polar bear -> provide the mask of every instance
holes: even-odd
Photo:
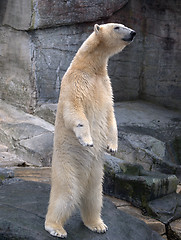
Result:
[[[51,235],[63,238],[67,236],[64,226],[65,222],[69,218],[76,207],[80,208],[81,215],[84,225],[93,231],[100,233],[106,232],[108,228],[104,223],[101,217],[102,199],[103,165],[104,153],[106,149],[111,152],[117,151],[118,137],[117,126],[114,113],[112,88],[107,71],[108,58],[119,52],[132,41],[136,33],[132,29],[128,28],[121,24],[113,23],[99,25],[95,24],[93,33],[88,38],[81,46],[64,76],[62,80],[55,125],[54,145],[52,165],[52,182],[49,205],[45,223],[45,228]]]

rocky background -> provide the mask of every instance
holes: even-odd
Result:
[[[24,234],[19,227],[27,200],[21,197],[26,195],[27,184],[32,187],[26,196],[33,196],[32,207],[38,208],[34,203],[38,198],[34,191],[34,183],[20,182],[17,177],[27,180],[35,180],[49,182],[51,160],[52,156],[55,117],[61,81],[63,75],[81,44],[91,34],[95,23],[119,22],[136,30],[137,34],[134,42],[121,53],[110,59],[109,66],[109,74],[112,80],[115,102],[115,113],[118,126],[119,148],[115,156],[105,154],[105,168],[104,193],[122,199],[115,203],[118,208],[140,219],[165,239],[172,240],[181,240],[181,110],[181,71],[180,67],[181,5],[180,0],[153,0],[105,0],[67,0],[63,1],[53,0],[0,0],[0,211],[3,215],[0,222],[0,239],[24,238]],[[126,225],[133,227],[132,231],[121,222],[121,227],[125,230],[123,240],[151,240],[150,235],[155,240],[161,238],[143,225],[145,233],[140,235],[140,227],[134,224],[135,220]],[[35,235],[30,223],[24,220],[31,231],[28,239],[39,239],[39,233],[45,234],[40,223]],[[113,208],[106,207],[107,216],[113,214]],[[114,225],[119,236],[119,225],[117,221]],[[48,192],[49,186],[37,185]],[[42,223],[45,216],[40,212]],[[18,210],[21,217],[15,218]],[[9,191],[7,185],[15,192]],[[14,207],[14,212],[8,209]],[[30,215],[35,213],[30,209]],[[74,219],[75,227],[78,222]],[[93,237],[87,233],[89,239]],[[41,204],[47,205],[46,201]],[[7,209],[7,198],[9,202]]]
[[[28,112],[34,112],[36,107],[44,103],[55,103],[58,101],[61,79],[76,52],[85,39],[89,36],[93,29],[94,23],[120,22],[137,31],[137,36],[134,42],[120,54],[115,56],[110,60],[109,67],[109,73],[112,80],[115,99],[114,101],[140,99],[145,99],[160,103],[166,106],[181,109],[181,70],[180,47],[181,29],[180,31],[181,15],[181,8],[179,0],[169,1],[160,0],[150,1],[137,0],[93,1],[86,0],[62,1],[38,0],[27,1],[21,0],[1,0],[0,5],[0,70],[1,74],[0,87],[0,98],[24,109]]]

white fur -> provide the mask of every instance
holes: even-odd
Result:
[[[103,233],[108,229],[101,219],[102,197],[103,165],[103,155],[105,150],[113,151],[117,151],[117,127],[114,114],[111,83],[107,73],[107,66],[108,58],[123,49],[128,43],[122,40],[124,36],[129,34],[131,30],[120,24],[105,24],[100,26],[95,25],[95,30],[83,44],[77,53],[62,80],[60,96],[57,113],[55,127],[54,148],[52,164],[52,183],[49,206],[45,224],[45,229],[52,235],[64,238],[67,234],[63,227],[66,221],[71,215],[75,207],[79,206],[84,224],[90,229],[99,233]],[[115,29],[116,25],[120,29]]]

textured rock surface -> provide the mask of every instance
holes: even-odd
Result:
[[[31,44],[28,32],[22,31],[17,31],[11,28],[7,27],[0,27],[0,70],[1,74],[0,81],[0,99],[5,99],[6,101],[16,105],[22,108],[22,107],[26,109],[26,111],[31,111],[34,109],[36,102],[36,94],[34,82],[34,79],[31,74],[32,69],[31,54]]]
[[[168,235],[170,240],[181,240],[181,219],[177,220],[176,221],[171,223],[168,228]]]
[[[141,165],[132,164],[121,160],[117,158],[106,155],[105,169],[104,186],[104,191],[106,194],[115,196],[122,199],[125,199],[130,202],[137,206],[147,209],[148,203],[150,201],[172,193],[176,192],[177,187],[178,183],[178,180],[175,175],[169,175],[153,172],[145,171]],[[171,200],[174,201],[174,199]]]
[[[181,194],[178,194],[174,193],[163,197],[159,199],[154,200],[149,202],[148,206],[150,213],[152,212],[155,217],[165,224],[167,224],[177,219],[181,218]]]
[[[56,114],[57,108],[57,104],[42,104],[41,106],[36,108],[35,112],[35,116],[36,115],[48,122],[54,125],[55,123]]]
[[[75,25],[68,27],[64,26],[54,29],[37,30],[37,31],[30,33],[32,38],[33,46],[33,60],[35,68],[34,70],[36,74],[35,75],[37,86],[37,98],[39,103],[49,102],[47,103],[57,102],[59,95],[60,87],[60,83],[63,76],[65,72],[69,66],[75,54],[82,43],[88,36],[93,30],[93,25],[87,24],[81,25]]]
[[[4,25],[8,25],[16,29],[21,30],[25,30],[41,28],[53,27],[63,25],[68,25],[77,23],[88,22],[96,21],[100,19],[109,17],[116,11],[123,7],[129,0],[118,0],[108,1],[84,0],[80,1],[76,0],[72,1],[54,1],[44,0],[30,1],[26,2],[22,0],[8,0],[6,4],[5,12],[3,22]]]
[[[133,206],[129,203],[123,200],[111,197],[107,197],[116,205],[117,209],[118,209],[135,217],[143,221],[153,230],[157,232],[162,236],[162,235],[166,234],[166,232],[165,225],[159,221],[157,220],[144,215],[143,214],[141,210]]]
[[[160,107],[150,103],[138,101],[136,102],[127,102],[117,103],[115,106],[115,113],[116,115],[119,133],[119,148],[118,152],[116,156],[124,160],[134,163],[138,163],[142,165],[146,170],[158,170],[166,173],[175,174],[179,177],[181,177],[181,165],[179,153],[179,142],[175,144],[175,139],[179,139],[179,136],[181,136],[181,113],[176,111],[169,110],[165,108]]]
[[[0,100],[0,141],[7,145],[10,151],[1,154],[2,160],[0,164],[9,166],[12,165],[21,165],[24,163],[37,166],[42,166],[50,165],[52,154],[53,142],[54,130],[54,126],[50,124],[42,119],[23,112],[12,106]],[[16,153],[18,156],[11,154],[9,152]],[[5,163],[7,158],[7,165]]]
[[[179,1],[162,1],[158,3],[157,1],[100,1],[96,4],[92,1],[54,1],[53,3],[47,0],[32,1],[33,4],[30,7],[30,0],[26,8],[23,0],[9,1],[1,0],[0,21],[21,29],[44,27],[44,30],[17,31],[5,26],[0,28],[0,69],[2,76],[0,87],[0,97],[26,109],[26,111],[34,111],[37,104],[57,102],[58,98],[61,79],[76,52],[82,43],[92,31],[94,24],[98,19],[108,17],[108,18],[101,20],[97,23],[116,22],[120,22],[136,30],[137,36],[133,44],[128,47],[121,53],[110,60],[109,67],[109,73],[113,83],[114,96],[116,101],[140,98],[148,99],[162,104],[168,106],[180,109],[181,91],[181,83],[180,78],[181,74],[179,57],[180,51],[179,45],[180,41],[180,17],[181,9]],[[81,24],[73,24],[76,22],[81,22]],[[31,7],[31,15],[28,9]],[[23,15],[18,13],[23,11]],[[124,8],[120,9],[125,4]]]
[[[8,146],[7,146],[3,144],[1,144],[0,147],[0,174],[2,173],[3,169],[3,167],[8,167],[17,166],[21,166],[25,165],[25,161],[24,161],[19,157],[15,154],[10,152],[9,151]]]
[[[5,179],[13,178],[14,176],[14,171],[10,169],[5,168],[1,168],[0,166],[0,186]]]
[[[119,132],[119,150],[116,156],[131,163],[140,164],[148,171],[156,170],[170,174],[176,174],[180,179],[181,175],[180,154],[179,156],[180,147],[178,139],[181,135],[181,112],[170,110],[142,101],[137,101],[135,102],[127,102],[117,103],[115,106],[115,112],[117,120]],[[11,150],[16,150],[16,152],[21,153],[24,161],[27,159],[26,155],[29,151],[28,160],[32,159],[32,158],[40,160],[39,164],[48,165],[50,161],[52,150],[54,126],[46,122],[35,116],[30,115],[18,110],[2,101],[0,103],[0,138],[2,142],[7,143]],[[56,104],[46,104],[37,109],[37,114],[41,117],[53,123],[55,119],[56,109]],[[32,160],[34,165],[37,161]]]
[[[115,65],[117,69],[121,68],[119,72],[124,74],[117,74],[124,77],[117,78],[121,90],[125,88],[130,90],[129,93],[137,89],[139,98],[149,99],[150,100],[168,106],[181,109],[181,105],[179,103],[181,99],[181,82],[180,80],[181,72],[179,67],[180,63],[179,53],[181,37],[181,33],[179,29],[181,12],[181,6],[179,1],[172,2],[172,1],[140,1],[131,1],[125,6],[124,11],[119,11],[108,20],[115,22],[120,17],[120,21],[135,29],[138,34],[136,40],[132,46],[134,50],[130,53],[133,58],[129,58],[130,63],[123,63],[123,69],[121,64],[125,56],[124,54],[116,57],[117,65],[114,61],[114,66],[110,61],[110,69],[112,69]],[[126,71],[133,77],[131,79],[128,74],[124,75]],[[113,71],[112,77],[115,76]],[[122,90],[119,96],[121,96]]]
[[[180,143],[181,129],[181,112],[166,109],[147,102],[139,101],[135,101],[133,102],[124,102],[115,104],[115,112],[117,120],[119,132],[119,149],[115,156],[129,162],[141,164],[146,170],[150,171],[155,170],[170,174],[175,174],[181,179],[181,159],[180,155],[181,147]],[[57,104],[45,104],[38,108],[36,114],[41,117],[54,124]]]
[[[21,30],[26,30],[30,28],[32,19],[32,15],[31,2],[34,2],[32,1],[28,1],[18,0],[14,1],[12,0],[8,0],[7,2],[6,0],[6,5],[4,10],[5,10],[4,14],[3,21],[2,20],[3,25],[8,25],[16,29]],[[4,1],[5,0],[2,0],[2,4]]]
[[[18,166],[22,166],[26,165],[26,162],[21,158],[15,154],[14,153],[6,152],[1,152],[0,155],[0,167],[9,167]]]
[[[145,216],[144,212],[143,212],[139,209],[134,207],[128,202],[116,198],[105,196],[109,199],[115,204],[116,208],[137,218],[143,221],[153,230],[157,232],[161,235],[163,239],[168,240],[167,235],[169,236],[169,240],[174,240],[172,239],[180,240],[180,238],[178,238],[179,233],[180,235],[180,221],[179,219],[172,222],[168,225],[169,224],[164,224],[158,220],[152,218],[148,216]],[[50,178],[51,168],[44,168],[46,167],[40,168],[35,168],[27,167],[21,168],[23,167],[19,167],[14,169],[14,173],[15,177],[17,177],[23,179],[27,181],[36,181],[46,183],[50,183]],[[178,185],[177,189],[177,193],[181,192],[180,191],[180,186]],[[175,238],[172,236],[178,236]]]
[[[1,213],[0,224],[0,237],[2,240],[6,239],[32,239],[36,240],[54,239],[44,229],[44,220],[48,203],[50,186],[45,184],[30,182],[15,182],[15,183],[3,185],[0,188],[0,209]],[[143,222],[123,212],[117,210],[111,202],[105,199],[102,216],[104,220],[109,227],[109,231],[105,234],[100,235],[92,232],[82,225],[79,213],[75,213],[65,227],[68,232],[68,239],[75,240],[75,239],[86,240],[117,240],[121,238],[123,240],[159,240],[163,239],[157,233],[153,231]]]

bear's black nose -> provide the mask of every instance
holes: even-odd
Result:
[[[135,31],[131,31],[130,36],[131,34],[132,38],[136,35],[136,32]]]

